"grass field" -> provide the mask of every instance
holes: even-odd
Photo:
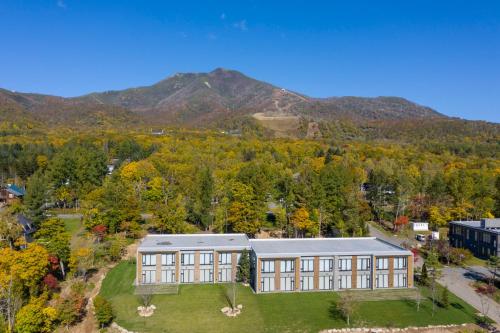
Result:
[[[100,294],[112,302],[116,317],[116,322],[127,329],[142,332],[313,332],[328,328],[345,327],[345,322],[332,311],[332,306],[339,297],[335,292],[254,294],[250,288],[242,286],[238,287],[237,303],[244,306],[242,314],[236,318],[225,317],[219,310],[227,304],[224,285],[181,285],[179,295],[154,295],[152,302],[157,308],[153,316],[146,319],[139,317],[136,310],[140,303],[139,299],[134,294],[133,282],[135,273],[135,265],[129,262],[122,262],[106,275]],[[422,300],[419,313],[413,300],[360,301],[354,321],[354,326],[392,326],[396,327],[417,326],[432,324],[470,323],[476,321],[475,310],[454,295],[450,296],[451,305],[449,309],[438,308],[436,314],[432,316],[432,305],[429,299]]]

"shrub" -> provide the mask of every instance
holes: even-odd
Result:
[[[99,324],[100,328],[102,328],[110,324],[114,317],[113,310],[110,302],[103,297],[98,294],[94,299],[93,303],[95,315],[96,319]]]

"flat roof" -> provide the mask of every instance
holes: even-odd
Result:
[[[209,250],[213,249],[218,250],[237,250],[250,249],[250,246],[248,238],[245,234],[152,234],[146,236],[141,242],[138,248],[139,252],[175,251],[182,250]]]
[[[482,225],[482,221],[451,221],[450,224],[452,224],[466,227],[478,230],[485,232],[488,232],[496,234],[500,234],[500,228],[490,227],[484,228]]]
[[[359,237],[355,238],[311,238],[289,239],[251,239],[250,244],[257,257],[277,257],[318,256],[345,255],[412,255],[410,251],[373,237]]]

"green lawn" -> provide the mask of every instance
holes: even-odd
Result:
[[[130,330],[144,332],[298,332],[315,332],[327,328],[346,327],[345,322],[331,311],[332,305],[338,297],[335,292],[281,293],[255,295],[250,288],[239,286],[237,303],[244,306],[242,314],[236,318],[225,317],[219,310],[226,305],[224,285],[181,285],[179,295],[154,295],[152,302],[157,308],[153,316],[145,319],[138,316],[136,309],[140,304],[137,296],[133,295],[134,289],[132,285],[135,273],[135,265],[124,261],[110,271],[103,282],[101,295],[111,300],[116,314],[117,323]],[[418,313],[414,301],[406,300],[365,301],[359,304],[354,326],[421,326],[431,324],[471,323],[476,321],[475,310],[451,294],[450,299],[452,304],[448,310],[439,308],[434,316],[431,315],[431,302],[427,299],[423,300]]]
[[[82,224],[80,218],[65,218],[67,219],[62,219],[64,222],[66,230],[71,236],[73,236],[79,232],[82,226]]]

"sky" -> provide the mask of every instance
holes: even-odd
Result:
[[[417,1],[270,1],[233,1],[61,0],[0,0],[0,87],[11,90],[69,96],[76,96],[96,91],[113,90],[152,84],[178,72],[207,72],[219,67],[240,71],[249,76],[314,97],[343,96],[401,96],[450,116],[500,122],[500,1],[423,0]]]

